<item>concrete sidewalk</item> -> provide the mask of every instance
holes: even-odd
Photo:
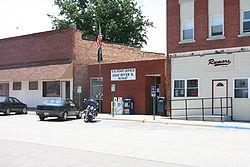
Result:
[[[97,119],[104,120],[111,120],[130,121],[135,121],[145,123],[155,123],[162,124],[177,125],[194,126],[213,127],[220,128],[224,128],[241,129],[250,130],[250,122],[217,122],[205,121],[201,121],[183,120],[171,119],[168,117],[160,116],[156,116],[154,121],[152,115],[115,115],[114,117],[110,114],[99,114],[97,118]]]
[[[194,126],[209,127],[224,128],[237,129],[241,129],[250,130],[250,122],[222,122],[202,121],[182,120],[172,119],[168,118],[170,117],[159,116],[155,116],[155,120],[153,120],[153,116],[151,115],[115,115],[114,117],[110,114],[106,114],[100,113],[102,114],[98,114],[98,117],[95,119],[104,120],[110,120],[129,121],[134,121],[144,123],[166,124],[173,125],[177,125]],[[28,114],[36,115],[35,111],[28,111]]]

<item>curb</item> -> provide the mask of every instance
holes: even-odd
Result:
[[[97,118],[97,119],[102,120],[108,120],[125,121],[130,121],[144,123],[155,123],[169,125],[178,125],[187,126],[204,127],[220,128],[225,129],[231,129],[246,130],[250,130],[250,125],[249,127],[247,126],[241,126],[225,125],[219,125],[202,124],[183,123],[173,122],[165,122],[154,120],[147,120],[143,119],[145,120],[128,119],[120,118],[122,119],[112,118],[99,118],[101,117]]]
[[[165,122],[154,120],[144,120],[146,119],[142,120],[129,119],[125,119],[109,118],[99,118],[101,117],[97,118],[97,119],[104,120],[109,120],[124,121],[130,121],[144,123],[153,123],[172,125],[177,125],[188,126],[192,126],[207,127],[216,127],[219,125],[213,125],[197,124],[184,123],[170,122]]]

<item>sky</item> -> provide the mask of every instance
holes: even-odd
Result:
[[[52,30],[52,26],[51,19],[46,15],[48,14],[57,15],[59,12],[57,6],[54,6],[54,0],[1,0],[0,3],[0,39],[18,36]],[[141,6],[143,15],[147,17],[151,21],[154,23],[154,27],[149,29],[147,34],[148,36],[148,44],[141,49],[144,51],[162,53],[166,53],[166,0],[136,0],[139,6]]]

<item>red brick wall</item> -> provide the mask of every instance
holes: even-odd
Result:
[[[74,41],[73,39],[74,27],[66,29],[33,34],[22,36],[4,39],[0,39],[0,67],[7,67],[28,64],[40,63],[47,62],[60,61],[71,60],[72,58]]]
[[[196,42],[192,43],[180,44],[177,43],[180,41],[180,5],[178,4],[179,0],[167,0],[167,37],[168,53],[175,53],[193,51],[214,49],[223,48],[239,47],[246,46],[250,46],[250,37],[237,37],[240,33],[240,9],[239,0],[224,0],[224,25],[225,39],[207,41],[206,39],[209,37],[208,12],[208,0],[195,0],[194,2],[195,6],[194,10],[195,15],[194,22],[195,38]]]
[[[97,61],[97,50],[95,41],[82,40],[81,36],[81,32],[77,31],[75,33],[75,39],[74,54],[76,58],[76,62],[74,64],[74,93],[75,97],[77,97],[76,86],[82,86],[83,88],[83,97],[89,97],[89,85],[88,72],[92,74],[92,71],[88,71],[87,65],[95,64],[99,63]],[[144,60],[150,60],[165,59],[165,54],[149,53],[141,52],[141,49],[137,47],[132,47],[123,45],[115,44],[103,43],[103,60],[105,60],[101,63],[109,63],[124,62]],[[73,100],[77,101],[79,100],[75,99]]]
[[[165,74],[166,62],[165,58],[160,60],[142,61],[128,62],[120,63],[102,64],[102,75],[104,79],[104,94],[103,111],[110,114],[111,108],[111,102],[112,96],[110,88],[111,84],[115,84],[116,88],[115,97],[132,98],[135,102],[135,114],[152,114],[152,100],[150,92],[150,89],[153,84],[153,78],[145,75],[152,74],[161,74],[161,96],[165,96],[165,81],[166,79]],[[136,68],[136,81],[111,81],[111,69],[126,69],[128,68]],[[88,77],[99,77],[98,65],[89,65],[88,68],[89,73]]]

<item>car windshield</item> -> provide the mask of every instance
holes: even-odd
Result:
[[[0,102],[5,102],[6,98],[7,97],[0,97]]]
[[[44,101],[43,104],[45,105],[49,105],[60,106],[65,104],[65,100],[61,99],[48,99]]]

